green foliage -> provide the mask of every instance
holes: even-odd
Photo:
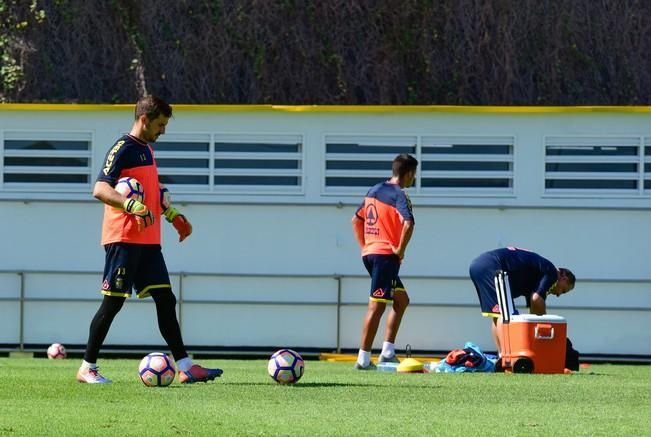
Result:
[[[0,0],[0,59],[2,63],[0,67],[0,103],[7,100],[7,94],[14,91],[20,87],[24,72],[23,68],[24,60],[22,54],[31,49],[23,36],[30,26],[43,23],[46,17],[44,9],[39,9],[37,0],[32,0],[27,6],[25,1],[17,0]]]
[[[92,1],[84,0],[0,0],[0,99],[7,101],[102,102],[130,103],[145,91],[155,93],[173,102],[213,104],[367,104],[602,105],[651,104],[651,27],[647,26],[651,3],[643,0],[617,1],[578,0],[554,2],[532,0],[483,2],[474,0],[405,0],[399,3],[362,0],[311,2],[292,0],[193,1],[161,0],[154,13],[148,3],[129,0]]]
[[[138,359],[100,359],[101,371],[115,382],[106,386],[91,386],[77,383],[73,377],[81,360],[11,359],[2,358],[0,362],[0,435],[24,436],[43,435],[158,435],[430,435],[624,435],[647,435],[651,382],[651,366],[596,365],[571,375],[447,374],[396,374],[354,371],[351,364],[307,361],[305,377],[295,386],[279,386],[267,376],[265,360],[197,360],[202,364],[224,368],[226,374],[216,382],[186,386],[175,382],[168,388],[147,388],[137,378]]]

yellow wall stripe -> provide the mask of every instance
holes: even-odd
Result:
[[[651,113],[651,106],[479,106],[447,105],[407,105],[403,106],[379,105],[214,105],[172,104],[174,109],[178,111],[217,112],[292,112],[315,113],[325,112],[334,113],[450,113],[592,113]],[[0,111],[133,111],[134,104],[42,104],[20,103],[5,103],[0,105]]]

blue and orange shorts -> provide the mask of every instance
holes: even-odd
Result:
[[[363,257],[363,263],[371,278],[370,300],[380,302],[393,302],[395,292],[407,292],[398,275],[400,268],[400,259],[395,255],[371,254]]]
[[[110,243],[105,246],[105,265],[101,293],[109,296],[130,297],[134,287],[139,298],[149,297],[152,291],[171,287],[168,271],[163,257],[160,245],[121,243]]]

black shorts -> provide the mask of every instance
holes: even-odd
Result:
[[[374,254],[363,256],[363,263],[371,277],[370,300],[381,302],[392,302],[396,291],[406,292],[405,288],[398,275],[400,267],[400,259],[395,255],[385,255]]]
[[[124,243],[112,243],[105,245],[106,255],[105,259],[104,278],[102,284],[101,293],[109,296],[130,297],[134,287],[138,297],[142,298],[150,296],[153,290],[171,287],[169,276],[163,256],[160,245],[148,245]]]
[[[495,286],[495,275],[497,271],[502,269],[499,261],[490,254],[483,254],[471,262],[469,273],[472,281],[475,286],[480,303],[482,314],[483,316],[497,318],[501,315],[497,297],[497,292]],[[513,309],[515,305],[512,300]]]

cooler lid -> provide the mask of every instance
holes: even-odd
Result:
[[[533,314],[521,314],[517,315],[511,315],[511,322],[515,322],[538,323],[566,323],[566,319],[561,316],[548,314],[540,316]]]

